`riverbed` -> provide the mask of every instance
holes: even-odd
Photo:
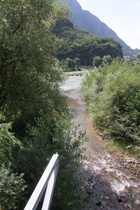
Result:
[[[69,76],[62,86],[62,89],[67,98],[69,105],[74,113],[74,120],[75,124],[80,124],[81,131],[86,131],[89,141],[85,143],[86,150],[85,154],[87,158],[84,166],[79,173],[85,178],[85,188],[87,192],[91,198],[89,203],[85,209],[94,209],[92,210],[101,209],[105,209],[118,210],[125,209],[140,210],[140,189],[139,174],[134,174],[132,170],[128,167],[127,163],[128,158],[126,154],[122,154],[122,160],[126,157],[126,163],[122,161],[122,162],[114,155],[109,153],[106,149],[104,145],[104,141],[101,136],[99,136],[97,131],[94,127],[86,110],[86,104],[82,101],[80,96],[81,94],[80,88],[83,77],[77,76]],[[139,163],[134,159],[134,164],[137,164],[137,168],[139,167]]]

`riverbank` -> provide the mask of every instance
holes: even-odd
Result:
[[[70,71],[66,72],[66,75],[69,76],[84,76],[88,70],[92,69],[94,67],[90,65],[87,66],[81,66],[80,65],[79,70],[74,71]]]
[[[136,163],[136,160],[132,159],[126,154],[121,154],[109,153],[106,149],[102,137],[98,135],[96,129],[94,129],[86,111],[86,104],[81,101],[80,94],[80,87],[74,88],[74,80],[72,85],[73,86],[65,91],[65,94],[68,98],[68,102],[74,113],[74,121],[76,124],[80,124],[81,130],[87,132],[87,138],[90,140],[85,144],[86,150],[85,154],[87,159],[84,163],[84,167],[80,169],[79,177],[84,180],[84,188],[86,192],[91,198],[89,203],[85,209],[94,209],[92,210],[101,209],[114,209],[112,210],[131,209],[138,210],[140,206],[140,186],[139,181],[140,175],[139,166],[139,162]],[[70,85],[70,81],[65,83]]]

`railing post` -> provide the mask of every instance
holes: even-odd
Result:
[[[51,204],[54,188],[55,183],[57,176],[59,165],[59,156],[58,154],[54,154],[49,163],[43,174],[36,187],[29,200],[24,209],[25,210],[36,210],[37,207],[39,203],[41,198],[46,190],[45,200],[44,201],[42,209],[45,210],[49,210]]]
[[[55,169],[56,170],[53,170],[52,174],[48,182],[48,185],[46,191],[44,200],[42,208],[42,210],[47,210],[45,209],[49,210],[50,208],[53,196],[55,185],[56,180],[58,172],[59,164],[58,164]]]

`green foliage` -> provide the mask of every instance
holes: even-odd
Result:
[[[66,67],[68,70],[69,71],[76,69],[75,68],[75,63],[73,59],[69,58],[67,58],[66,61]]]
[[[2,122],[4,123],[0,123],[0,167],[5,166],[3,167],[7,167],[11,166],[12,162],[12,152],[13,148],[17,146],[21,147],[21,144],[19,140],[17,139],[16,138],[12,132],[11,134],[11,127],[12,129],[11,123],[6,123]],[[0,115],[0,119],[1,121],[4,120],[4,117]]]
[[[8,123],[4,122],[5,118],[4,117],[0,115],[0,122],[1,120],[0,127],[0,204],[2,205],[2,209],[4,210],[11,209],[19,209],[19,206],[25,198],[24,193],[24,191],[26,187],[25,182],[23,178],[23,174],[21,175],[20,175],[13,173],[11,169],[15,167],[14,162],[13,151],[16,147],[20,149],[22,149],[22,145],[21,143],[14,135],[11,131],[12,127],[11,123]]]
[[[102,60],[100,56],[96,56],[94,57],[93,58],[93,63],[92,63],[94,67],[98,67],[102,64]]]
[[[140,54],[140,50],[136,48],[137,49],[130,49],[128,50],[123,48],[123,55],[125,56],[129,56],[134,57],[135,56],[136,57],[139,52]]]
[[[103,61],[103,65],[106,64],[110,64],[112,61],[112,59],[110,55],[105,55],[102,60]]]
[[[1,31],[0,35],[1,43],[0,50],[1,54],[0,67],[0,109],[9,120],[13,119],[17,117],[26,118],[32,117],[37,114],[40,109],[47,110],[47,112],[51,112],[56,107],[60,105],[54,103],[55,99],[53,99],[54,91],[57,99],[58,87],[63,78],[61,73],[62,71],[58,66],[58,62],[53,58],[57,49],[56,46],[59,46],[59,40],[50,32],[56,23],[66,18],[67,11],[62,3],[54,1],[42,1],[34,0],[36,1],[25,0],[21,1],[17,0],[18,1],[1,1]]]
[[[83,151],[82,144],[84,140],[84,134],[71,124],[65,98],[62,94],[59,87],[63,78],[63,70],[60,66],[58,60],[54,58],[58,48],[62,43],[52,32],[55,25],[66,18],[68,12],[63,3],[58,1],[18,0],[16,1],[1,1],[1,19],[0,32],[1,43],[0,50],[1,54],[0,67],[0,114],[6,118],[0,117],[0,159],[0,202],[4,209],[22,209],[22,194],[25,188],[25,182],[27,185],[27,194],[26,199],[28,199],[53,154],[57,152],[60,154],[60,176],[58,180],[54,202],[54,209],[71,209],[80,206],[81,189],[79,194],[79,182],[75,178],[78,167],[81,166],[82,153]],[[71,190],[69,193],[69,186]]]
[[[112,60],[113,60],[111,56],[109,55],[104,55],[102,59],[100,56],[97,56],[93,57],[93,63],[92,61],[93,67],[95,67],[104,66],[110,64],[111,64]]]
[[[25,182],[23,178],[23,174],[22,174],[19,176],[16,174],[11,173],[9,169],[8,171],[6,168],[1,167],[0,170],[0,203],[2,207],[3,210],[18,210],[20,205],[21,205],[21,202],[24,198],[25,191],[26,187]]]
[[[140,53],[138,53],[137,56],[138,59],[140,59]]]
[[[99,69],[95,69],[94,71],[89,72],[86,76],[82,87],[84,100],[89,104],[89,108],[93,121],[99,129],[103,130],[109,134],[113,139],[121,141],[119,142],[124,142],[128,144],[132,144],[136,146],[135,148],[140,145],[140,131],[139,133],[140,125],[140,108],[139,104],[140,98],[140,81],[139,83],[140,77],[140,66],[136,64],[120,61],[114,60],[111,64]]]
[[[9,131],[9,128],[12,128],[10,124],[1,123],[1,151],[4,153],[1,153],[0,190],[0,202],[4,209],[18,209],[25,205],[25,198],[24,194],[25,182],[27,186],[26,191],[26,199],[28,200],[37,183],[49,161],[51,157],[54,153],[58,152],[60,156],[60,166],[57,184],[55,189],[55,193],[53,205],[53,209],[69,209],[79,207],[80,205],[84,205],[85,194],[81,189],[81,180],[78,181],[76,177],[78,170],[78,168],[82,166],[83,155],[84,149],[82,145],[86,139],[85,134],[80,131],[78,125],[77,127],[72,123],[70,121],[71,115],[67,113],[67,117],[63,116],[55,118],[52,118],[48,115],[43,114],[45,113],[40,113],[40,117],[35,120],[34,125],[28,125],[27,129],[27,133],[22,137],[20,142],[15,138],[14,134]],[[24,175],[17,175],[17,172]],[[72,189],[69,193],[69,186]],[[6,167],[8,168],[3,168],[2,166]]]
[[[74,208],[78,205],[80,205],[82,193],[80,189],[79,181],[75,178],[78,168],[82,165],[81,161],[83,158],[82,152],[83,154],[84,149],[82,145],[85,140],[84,133],[80,132],[78,127],[76,127],[66,118],[65,120],[51,119],[48,115],[43,115],[37,119],[35,126],[28,126],[28,133],[27,137],[22,140],[23,145],[23,149],[19,151],[16,155],[14,164],[21,174],[24,172],[24,178],[26,181],[28,188],[28,194],[30,195],[48,163],[52,155],[57,152],[60,156],[60,166],[57,184],[55,189],[55,193],[53,205],[53,209],[69,209]],[[72,189],[69,192],[69,186]]]
[[[80,63],[80,59],[77,57],[75,57],[74,60],[76,69],[78,70],[79,68]]]
[[[62,62],[62,65],[66,72],[67,71],[74,71],[79,70],[80,60],[80,59],[76,57],[77,58],[72,59],[70,58],[66,58],[66,60]]]
[[[75,57],[79,58],[82,65],[92,65],[93,57],[98,56],[102,57],[101,58],[105,55],[109,55],[113,58],[118,56],[122,57],[122,48],[119,43],[112,38],[100,38],[96,36],[89,34],[87,31],[78,29],[73,27],[73,26],[69,21],[67,22],[62,22],[56,25],[56,26],[53,31],[53,33],[57,35],[58,37],[62,39],[62,47],[58,50],[57,55],[57,59],[62,60],[68,58],[74,59]]]

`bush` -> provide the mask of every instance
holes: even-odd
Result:
[[[47,115],[42,114],[36,121],[36,125],[32,126],[28,126],[28,131],[26,136],[22,141],[23,145],[23,149],[16,153],[14,165],[18,168],[19,173],[24,173],[24,178],[27,184],[28,188],[28,198],[29,198],[37,183],[48,163],[50,159],[53,154],[58,152],[60,156],[60,166],[55,192],[52,209],[76,209],[76,205],[77,206],[81,205],[82,201],[81,197],[83,196],[80,186],[80,182],[75,177],[77,173],[78,169],[82,164],[81,160],[84,158],[82,154],[85,149],[81,146],[85,140],[84,133],[80,132],[78,127],[75,127],[70,121],[69,116],[66,120],[51,118]]]
[[[0,204],[2,205],[2,209],[5,210],[13,210],[18,209],[20,208],[18,207],[22,205],[22,201],[25,199],[24,192],[26,187],[25,182],[23,178],[23,174],[19,175],[15,173],[13,173],[12,168],[16,168],[13,164],[14,160],[13,155],[13,151],[17,146],[20,150],[22,148],[22,144],[21,143],[15,136],[11,131],[12,127],[12,125],[13,124],[4,122],[5,120],[4,115],[3,117],[0,113],[0,161]]]
[[[128,144],[140,145],[140,134],[139,130],[140,126],[140,82],[140,65],[135,65],[131,63],[119,61],[114,60],[111,65],[108,65],[102,68],[94,70],[87,75],[83,83],[82,89],[83,91],[83,96],[85,100],[89,105],[90,114],[93,121],[99,129],[103,130],[109,134],[113,138],[120,141],[120,142],[124,142]]]
[[[0,122],[1,120],[0,125],[0,167],[2,167],[3,166],[8,168],[8,167],[12,165],[13,158],[12,153],[13,149],[17,146],[20,148],[22,146],[21,142],[17,139],[11,131],[12,127],[12,125],[11,123],[7,123],[3,122],[5,121],[4,115],[3,117],[0,113]]]
[[[25,182],[23,178],[23,174],[19,175],[13,173],[9,170],[3,167],[1,168],[0,169],[0,203],[2,207],[3,210],[18,210],[21,205],[21,201],[23,201],[25,197],[25,189],[26,187]]]

